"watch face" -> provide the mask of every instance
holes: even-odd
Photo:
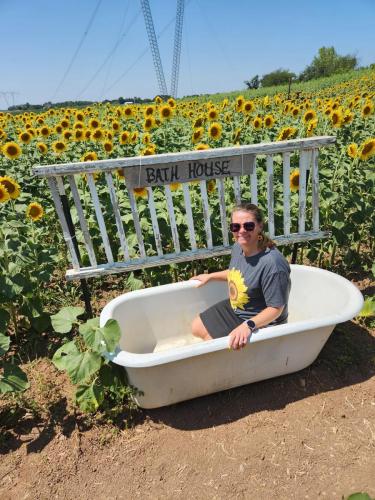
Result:
[[[253,320],[249,320],[248,319],[247,324],[249,327],[249,328],[254,329],[255,327],[256,326],[254,321]]]

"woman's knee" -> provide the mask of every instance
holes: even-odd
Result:
[[[201,316],[198,316],[194,318],[194,319],[191,326],[192,332],[193,335],[197,337],[201,338],[204,340],[208,340],[212,339],[212,338],[207,330],[204,325],[200,317]]]

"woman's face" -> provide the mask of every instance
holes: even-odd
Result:
[[[263,228],[262,224],[259,224],[256,220],[255,216],[251,213],[246,211],[233,211],[231,222],[241,224],[241,229],[237,232],[232,232],[233,237],[236,242],[241,246],[248,246],[258,242],[258,236],[261,232]],[[252,231],[246,231],[243,225],[246,222],[252,222],[256,225]]]

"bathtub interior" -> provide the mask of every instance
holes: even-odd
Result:
[[[136,353],[151,353],[195,343],[201,341],[191,335],[190,326],[192,321],[195,316],[218,301],[227,297],[227,286],[225,282],[219,282],[215,281],[198,288],[180,286],[174,287],[157,287],[150,289],[144,294],[125,294],[125,300],[119,301],[113,306],[111,316],[119,322],[122,335],[120,342],[120,348],[125,351]],[[348,306],[350,295],[346,288],[340,285],[331,273],[311,272],[303,266],[292,266],[291,279],[292,284],[289,302],[289,316],[288,323],[321,318],[340,312]]]

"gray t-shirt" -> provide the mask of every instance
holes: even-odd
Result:
[[[235,243],[232,249],[231,259],[229,267],[228,280],[229,295],[232,308],[239,317],[244,320],[251,318],[269,306],[276,307],[284,306],[282,313],[278,318],[270,323],[270,325],[278,324],[287,322],[288,314],[288,300],[291,286],[290,275],[290,267],[287,261],[277,248],[267,248],[254,256],[248,257],[244,256],[243,252],[239,244]]]

